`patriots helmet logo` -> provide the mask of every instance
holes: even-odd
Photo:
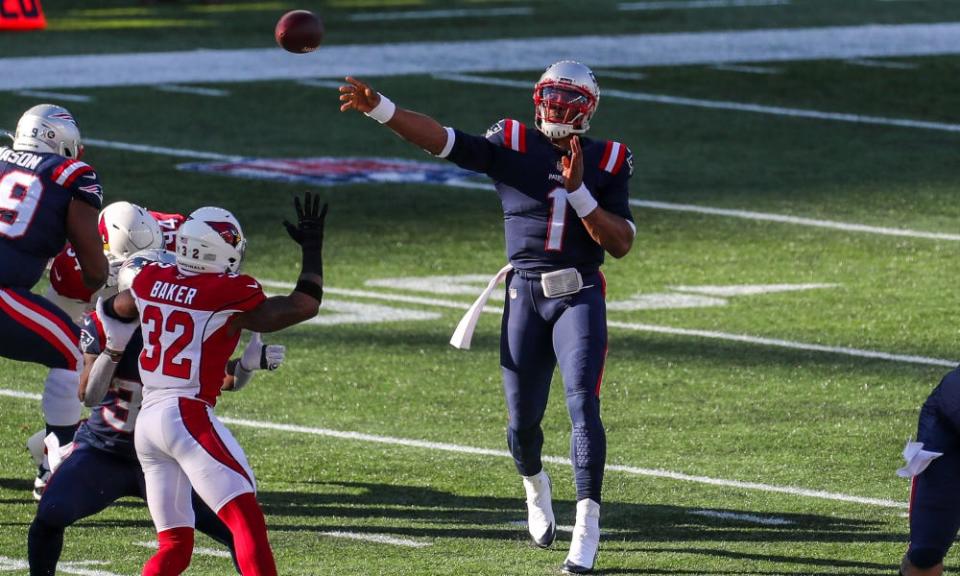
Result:
[[[78,126],[78,124],[71,114],[70,114],[65,111],[63,112],[58,112],[50,115],[50,117],[70,122]]]
[[[232,247],[237,248],[242,240],[240,232],[234,224],[224,221],[204,221],[207,225],[219,234],[224,241]]]

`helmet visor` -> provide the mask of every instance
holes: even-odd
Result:
[[[548,85],[541,89],[536,101],[538,116],[542,121],[561,124],[579,124],[581,120],[589,111],[592,105],[590,97],[584,92],[572,87],[553,85]]]

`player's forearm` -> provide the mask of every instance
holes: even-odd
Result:
[[[627,220],[598,206],[597,208],[581,220],[589,234],[601,247],[615,258],[622,258],[631,250],[635,232]]]
[[[67,217],[67,236],[72,245],[81,268],[82,279],[86,287],[92,289],[99,289],[105,282],[108,275],[108,263],[104,255],[102,241],[99,235],[97,226],[98,212],[91,206],[78,200],[72,200],[69,206]]]
[[[278,331],[312,318],[318,313],[320,304],[318,300],[301,292],[295,291],[287,296],[276,296],[269,298],[253,310],[238,315],[232,325],[234,329],[244,329],[252,331],[265,333]]]
[[[432,118],[423,114],[398,107],[392,118],[385,124],[401,137],[424,150],[434,155],[440,154],[446,145],[448,136],[445,128]]]

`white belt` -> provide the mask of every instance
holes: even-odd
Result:
[[[466,350],[470,348],[473,333],[475,329],[480,316],[487,301],[494,290],[499,284],[503,282],[507,275],[513,268],[512,264],[507,264],[490,280],[487,286],[461,319],[450,340],[450,343],[453,347]]]

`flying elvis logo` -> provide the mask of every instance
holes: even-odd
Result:
[[[409,183],[454,184],[464,182],[477,175],[451,165],[390,158],[352,157],[317,157],[292,159],[251,159],[234,162],[192,163],[177,165],[180,170],[226,175],[236,177],[327,186],[374,183]]]

